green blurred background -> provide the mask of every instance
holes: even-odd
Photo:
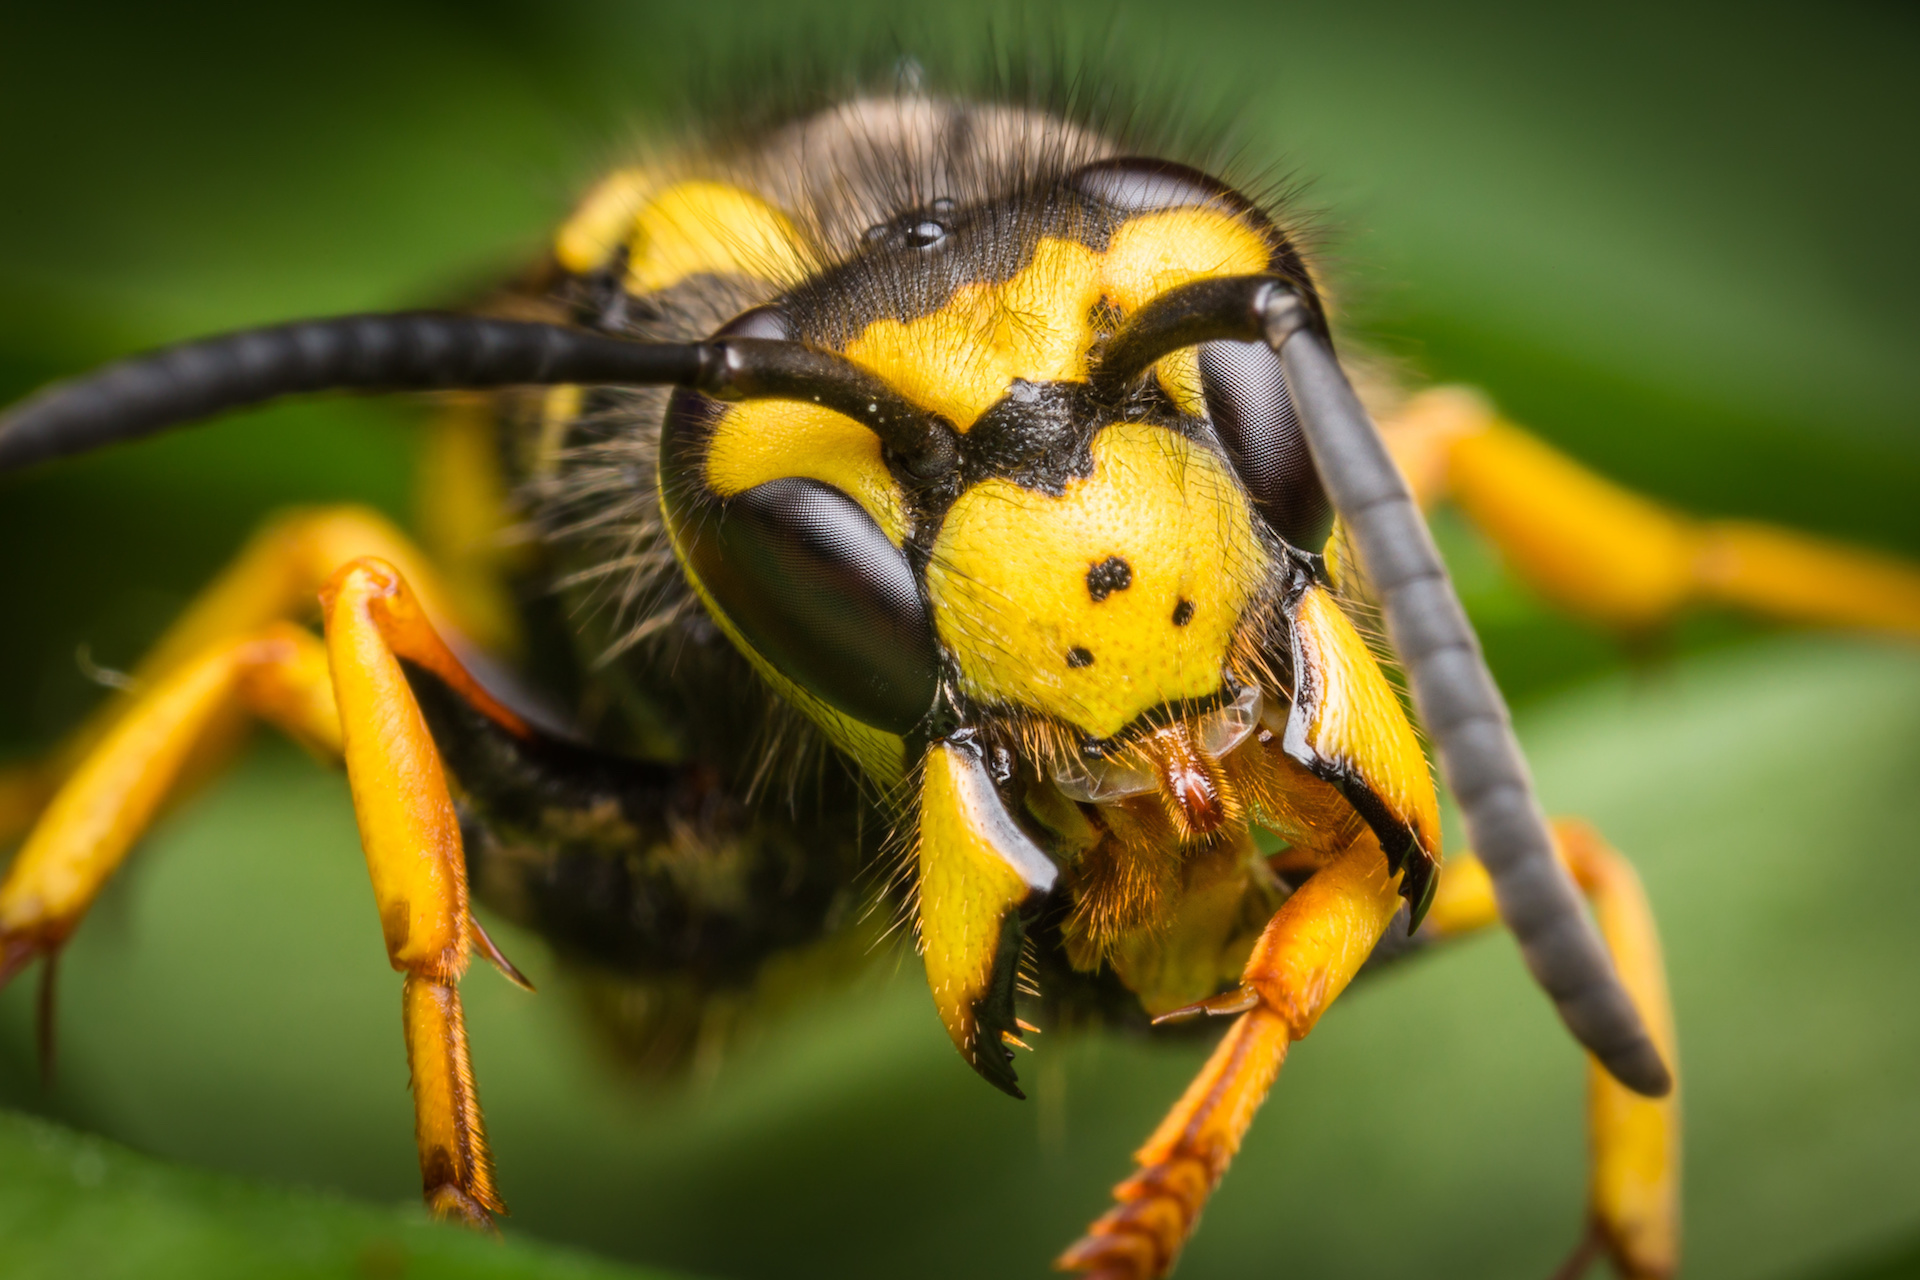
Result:
[[[1018,15],[964,5],[448,3],[4,9],[0,27],[0,398],[133,349],[244,323],[457,298],[524,262],[585,179],[741,48],[780,58],[886,32],[948,53],[1034,29],[1107,48],[1117,69],[1242,103],[1247,154],[1309,180],[1354,332],[1430,376],[1480,384],[1520,421],[1616,477],[1700,511],[1772,518],[1920,556],[1918,23],[1911,8],[1617,5],[1552,15],[1521,4],[1096,5]],[[597,1049],[536,938],[506,939],[542,989],[532,998],[477,970],[467,984],[476,1057],[512,1216],[504,1250],[418,1222],[410,1117],[396,1004],[340,779],[266,740],[236,773],[162,826],[93,913],[62,965],[62,1068],[51,1093],[33,1081],[29,983],[0,996],[0,1099],[158,1158],[22,1120],[0,1122],[0,1275],[616,1275],[540,1241],[701,1276],[1036,1274],[1094,1213],[1203,1047],[1052,1034],[1021,1064],[1034,1101],[1017,1106],[976,1082],[946,1046],[911,958],[892,956],[682,1087],[627,1080]],[[1920,1275],[1920,951],[1911,868],[1920,836],[1920,653],[1867,639],[1789,636],[1721,616],[1687,618],[1660,652],[1634,654],[1545,610],[1451,519],[1441,532],[1554,809],[1591,815],[1641,866],[1667,936],[1686,1072],[1689,1275],[1800,1278]],[[1544,1276],[1579,1229],[1581,1063],[1502,938],[1485,937],[1364,984],[1295,1057],[1183,1264],[1182,1276]],[[43,749],[99,696],[73,655],[126,666],[267,511],[292,502],[360,499],[406,516],[413,408],[334,401],[284,407],[0,483],[0,759]]]

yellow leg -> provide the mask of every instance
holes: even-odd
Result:
[[[0,767],[0,850],[4,848],[27,831],[52,797],[58,782],[49,766],[41,762],[27,762]]]
[[[525,734],[526,726],[477,687],[439,637],[399,572],[388,562],[364,557],[342,567],[321,591],[326,644],[287,622],[272,623],[250,634],[215,641],[142,688],[54,796],[0,886],[0,981],[61,946],[153,817],[209,730],[235,711],[250,712],[345,760],[389,959],[404,974],[403,1009],[426,1200],[435,1212],[479,1225],[501,1210],[468,1057],[457,985],[475,943],[493,953],[470,913],[459,828],[441,761],[400,665],[402,658],[431,672],[511,733]]]
[[[1141,1170],[1114,1189],[1118,1203],[1055,1263],[1058,1269],[1083,1272],[1103,1280],[1150,1280],[1167,1274],[1275,1079],[1292,1041],[1304,1038],[1362,965],[1400,906],[1396,882],[1375,839],[1368,833],[1311,878],[1278,911],[1263,932],[1244,971],[1241,989],[1184,1012],[1242,1012],[1196,1079],[1134,1159]]]
[[[350,787],[391,964],[405,973],[404,1009],[425,1199],[434,1213],[482,1226],[504,1208],[498,1197],[469,1060],[457,985],[475,943],[494,951],[470,915],[462,838],[440,758],[399,663],[403,658],[427,670],[511,733],[524,736],[529,728],[477,686],[437,634],[418,599],[392,564],[364,557],[340,568],[320,594]]]
[[[1589,1128],[1591,1151],[1589,1222],[1592,1237],[1603,1246],[1619,1274],[1629,1280],[1655,1280],[1672,1274],[1679,1258],[1679,1088],[1663,1098],[1649,1099],[1628,1091],[1589,1060]],[[1667,1063],[1677,1064],[1674,1034],[1656,928],[1641,885],[1630,864],[1586,824],[1562,820],[1554,825],[1562,857],[1594,905],[1600,927],[1626,987],[1638,1005]],[[1424,930],[1443,938],[1495,924],[1499,918],[1488,876],[1472,855],[1457,855],[1446,862]]]
[[[1660,626],[1691,602],[1711,602],[1794,623],[1878,630],[1920,639],[1920,568],[1892,557],[1756,522],[1696,521],[1613,484],[1501,419],[1482,398],[1458,388],[1440,388],[1414,398],[1383,426],[1397,459],[1423,503],[1451,497],[1495,543],[1516,573],[1557,606],[1622,632],[1639,633]]]
[[[311,618],[319,589],[336,567],[362,556],[376,556],[395,565],[419,591],[430,615],[442,629],[486,645],[494,634],[476,626],[418,549],[382,515],[364,508],[343,506],[290,511],[268,522],[166,632],[132,672],[132,691],[112,696],[44,761],[0,770],[0,847],[24,834],[64,780],[92,751],[135,701],[136,693],[154,688],[187,662],[199,659],[221,643],[255,633],[274,621]],[[210,770],[235,736],[209,723],[201,736],[196,772]]]
[[[321,645],[311,635],[289,624],[275,624],[252,635],[217,643],[145,691],[57,791],[0,884],[0,982],[12,976],[35,956],[52,952],[69,936],[105,881],[119,865],[169,793],[206,730],[237,704],[311,742],[338,751],[339,733]]]

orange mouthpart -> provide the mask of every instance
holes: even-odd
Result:
[[[1177,722],[1153,732],[1144,745],[1145,752],[1154,764],[1168,793],[1176,802],[1176,815],[1183,819],[1189,835],[1202,836],[1212,834],[1224,824],[1227,816],[1219,779],[1213,765],[1195,743],[1186,724]]]

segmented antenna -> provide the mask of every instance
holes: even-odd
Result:
[[[1202,280],[1165,293],[1141,309],[1110,339],[1093,369],[1094,388],[1116,395],[1162,356],[1201,340],[1266,341],[1278,352],[1315,466],[1380,598],[1391,642],[1405,670],[1417,710],[1435,745],[1443,775],[1460,805],[1470,841],[1492,879],[1502,917],[1518,941],[1530,970],[1573,1034],[1623,1085],[1648,1096],[1662,1096],[1672,1088],[1672,1076],[1621,982],[1571,877],[1558,858],[1505,705],[1414,498],[1304,302],[1287,282],[1271,275]]]
[[[337,391],[384,393],[566,384],[685,386],[724,399],[791,399],[823,404],[868,426],[918,476],[933,479],[951,472],[958,456],[951,427],[910,403],[872,374],[837,354],[782,340],[734,338],[695,343],[641,343],[548,324],[433,312],[406,312],[310,320],[207,338],[128,359],[72,381],[54,384],[0,418],[0,472],[78,453],[295,394]]]

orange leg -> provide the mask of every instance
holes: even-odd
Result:
[[[1549,600],[1567,611],[1627,634],[1641,633],[1662,625],[1690,603],[1714,603],[1793,623],[1874,630],[1920,639],[1920,568],[1890,556],[1757,522],[1694,520],[1614,484],[1503,420],[1484,399],[1460,388],[1440,388],[1415,397],[1382,425],[1396,459],[1424,504],[1451,497],[1492,540],[1515,572]]]
[[[1679,1090],[1654,1100],[1630,1092],[1589,1059],[1590,1234],[1626,1280],[1659,1280],[1672,1274],[1679,1258]],[[1675,1040],[1656,928],[1641,885],[1630,864],[1585,823],[1562,820],[1554,824],[1561,855],[1593,903],[1601,930],[1625,985],[1637,1003],[1667,1063],[1677,1064]],[[1448,859],[1424,931],[1444,938],[1499,923],[1490,881],[1478,861],[1469,855]],[[1575,1253],[1576,1267],[1586,1252]]]
[[[205,732],[236,703],[322,749],[339,750],[339,729],[321,643],[301,629],[282,623],[212,646],[195,660],[184,662],[140,696],[52,797],[0,886],[0,979],[9,978],[37,955],[51,953],[62,944],[163,803]]]
[[[326,643],[285,622],[213,642],[199,655],[179,661],[135,695],[53,797],[0,887],[0,977],[9,977],[38,955],[53,956],[154,816],[207,733],[238,709],[267,719],[322,750],[343,754],[390,962],[405,974],[403,1008],[425,1194],[436,1213],[480,1225],[500,1211],[470,1066],[457,986],[475,942],[498,958],[470,913],[459,829],[441,761],[400,665],[402,658],[431,672],[512,733],[525,734],[526,726],[476,686],[440,638],[399,572],[386,561],[363,557],[338,570],[321,592]]]
[[[27,831],[62,784],[133,705],[139,691],[156,687],[185,664],[200,659],[220,644],[253,635],[274,621],[312,617],[316,594],[336,568],[359,556],[376,556],[397,566],[424,598],[429,615],[443,628],[456,629],[484,644],[494,641],[495,631],[474,626],[476,611],[432,573],[420,551],[382,515],[362,507],[340,506],[290,511],[269,521],[164,634],[131,673],[131,690],[111,697],[43,761],[0,769],[0,847]],[[235,736],[208,722],[203,728],[192,774],[206,773],[231,747]]]
[[[1175,1014],[1242,1012],[1184,1095],[1134,1158],[1140,1171],[1114,1189],[1117,1203],[1056,1261],[1056,1267],[1108,1280],[1146,1280],[1167,1275],[1275,1079],[1292,1041],[1304,1038],[1362,965],[1400,906],[1396,880],[1372,836],[1367,834],[1312,877],[1275,913],[1255,947],[1239,990]]]

